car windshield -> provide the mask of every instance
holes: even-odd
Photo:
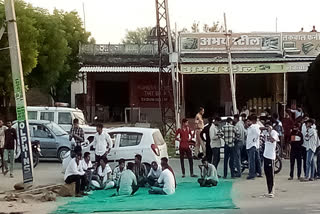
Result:
[[[84,114],[81,112],[72,112],[75,118],[77,118],[79,121],[79,125],[86,125],[87,124],[85,118],[84,119]]]
[[[58,125],[55,123],[51,122],[46,124],[45,125],[57,136],[67,135],[69,134]]]

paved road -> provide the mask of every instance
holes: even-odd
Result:
[[[307,214],[320,213],[320,181],[302,183],[297,180],[289,181],[287,180],[289,171],[289,162],[284,160],[283,170],[276,177],[275,182],[276,192],[276,197],[272,199],[260,197],[266,192],[266,185],[265,178],[261,178],[251,181],[245,180],[246,174],[240,179],[235,180],[232,192],[234,203],[241,209],[231,210],[204,210],[154,211],[152,212],[148,211],[147,213],[158,214],[176,214],[180,213],[187,214],[209,214],[213,213],[228,214],[269,214],[273,213],[278,214]],[[37,185],[59,183],[63,183],[63,175],[61,172],[61,165],[55,161],[44,161],[46,162],[41,162],[35,170],[35,180]],[[8,190],[12,189],[13,184],[21,181],[21,170],[18,163],[15,172],[15,178],[11,179],[0,175],[0,191]],[[181,176],[179,161],[174,159],[169,162],[176,171],[177,176]],[[52,203],[43,206],[49,206],[52,210],[54,207]],[[144,212],[134,212],[135,213],[139,214],[142,213],[147,214]],[[186,160],[186,169],[188,169],[188,164]],[[36,209],[36,205],[29,209]],[[221,165],[218,170],[221,171],[222,165]],[[194,163],[196,169],[197,163]],[[132,214],[133,212],[126,213],[128,214]]]

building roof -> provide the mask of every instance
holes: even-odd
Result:
[[[117,73],[121,72],[126,73],[124,72],[141,73],[139,72],[154,73],[159,72],[159,67],[130,67],[132,66],[126,67],[117,67],[99,66],[85,66],[80,68],[79,72],[88,73],[92,72],[99,73],[99,72],[104,73],[116,72]],[[165,69],[166,72],[168,72],[168,69]]]
[[[250,63],[269,62],[311,62],[315,60],[315,58],[313,57],[308,57],[304,58],[232,58],[232,62],[235,63]],[[216,57],[208,58],[210,57],[205,58],[189,57],[181,57],[180,59],[180,63],[228,63],[228,58],[222,58]]]

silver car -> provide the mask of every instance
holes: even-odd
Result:
[[[55,123],[50,121],[40,120],[29,120],[29,125],[31,141],[40,141],[41,154],[42,154],[41,158],[58,158],[61,162],[63,157],[71,148],[72,144],[74,144],[74,141],[69,141],[69,136],[67,132],[63,130],[60,126]],[[18,145],[16,158],[20,156],[20,146]],[[12,126],[16,129],[18,128],[16,123]]]

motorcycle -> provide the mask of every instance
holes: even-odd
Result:
[[[33,165],[34,169],[39,163],[39,159],[41,155],[42,157],[41,153],[40,142],[37,140],[31,142],[32,152],[33,161]]]
[[[282,160],[280,156],[281,148],[280,144],[278,143],[277,142],[276,151],[276,155],[275,164],[274,173],[277,174],[281,171],[282,167]],[[245,146],[244,147],[244,148],[241,153],[242,153],[241,158],[242,156],[241,164],[241,168],[242,172],[247,169],[249,168],[249,166],[247,154]],[[263,163],[263,159],[264,145],[264,141],[260,141],[260,147],[259,151],[261,162],[261,166]]]

